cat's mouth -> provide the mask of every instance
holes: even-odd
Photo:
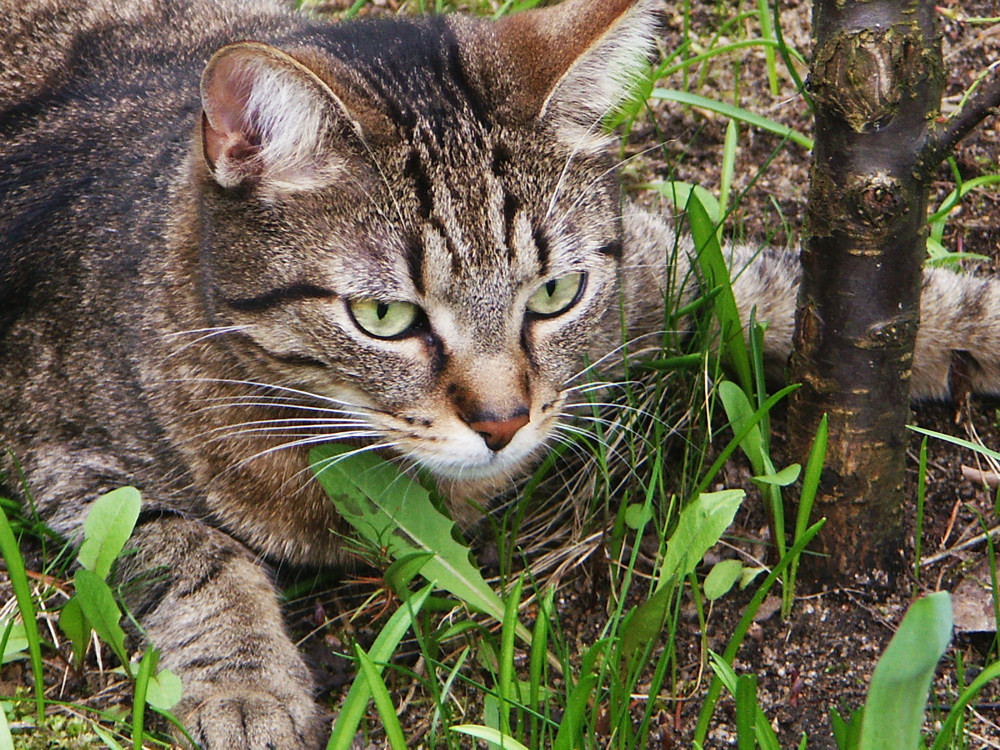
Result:
[[[537,429],[527,426],[520,428],[499,450],[489,447],[487,443],[494,438],[485,437],[470,430],[465,430],[433,442],[422,442],[408,449],[407,455],[441,479],[466,481],[514,477],[522,473],[524,467],[541,448],[543,440]]]

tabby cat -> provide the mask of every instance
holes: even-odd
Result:
[[[687,256],[666,267],[675,238],[665,222],[624,202],[600,122],[648,56],[656,33],[655,0],[574,0],[492,22],[457,16],[320,25],[267,0],[3,0],[0,62],[0,442],[18,460],[38,511],[52,528],[74,539],[93,499],[126,483],[141,488],[145,506],[119,577],[148,579],[127,602],[185,689],[179,714],[202,748],[318,748],[326,731],[309,672],[284,628],[268,565],[342,563],[341,523],[306,471],[307,435],[376,446],[435,473],[459,514],[531,465],[562,417],[582,362],[599,360],[623,341],[619,300],[625,300],[626,339],[662,326],[662,292],[669,277],[686,278]],[[968,350],[977,358],[973,387],[995,391],[1000,383],[1000,286],[940,271],[928,274],[912,387],[918,396],[947,396],[950,350]],[[769,321],[769,355],[781,363],[789,349],[798,270],[790,254],[735,247],[734,267],[755,263],[734,286],[741,308]]]

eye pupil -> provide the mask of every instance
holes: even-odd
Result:
[[[381,320],[384,319],[389,310],[389,304],[384,302],[379,302],[376,307],[376,315],[380,321]]]
[[[558,284],[558,280],[551,280],[545,283],[545,288],[546,292],[549,297],[552,297],[555,293]]]

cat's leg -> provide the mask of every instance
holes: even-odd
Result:
[[[200,522],[172,515],[141,523],[129,543],[136,553],[124,556],[118,577],[126,582],[126,602],[139,619],[150,641],[161,651],[160,665],[175,672],[183,682],[184,699],[174,711],[203,750],[312,750],[322,746],[324,721],[312,695],[313,683],[308,670],[284,626],[274,586],[267,572],[247,549],[227,535]]]

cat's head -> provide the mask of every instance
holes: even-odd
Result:
[[[331,437],[353,436],[388,446],[446,479],[490,479],[515,473],[550,435],[601,326],[616,330],[621,229],[620,190],[600,122],[628,91],[627,81],[647,59],[655,28],[650,0],[572,0],[493,23],[455,16],[328,27],[286,51],[252,41],[223,48],[210,60],[202,79],[203,118],[197,176],[201,198],[204,296],[215,325],[239,329],[226,339],[248,370],[241,377],[313,394],[317,409],[328,409]]]

